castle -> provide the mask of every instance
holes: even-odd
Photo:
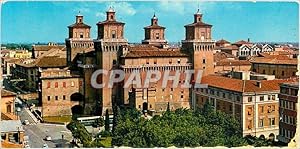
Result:
[[[182,47],[178,48],[170,47],[165,37],[165,28],[159,24],[158,16],[154,15],[151,19],[151,25],[144,27],[145,37],[140,44],[129,44],[127,40],[124,36],[124,31],[125,23],[117,21],[116,12],[110,7],[106,13],[106,20],[97,23],[98,34],[96,39],[91,39],[91,27],[84,23],[84,18],[81,14],[76,16],[76,22],[69,26],[69,37],[65,40],[66,44],[66,70],[70,72],[71,76],[80,76],[74,84],[79,87],[78,91],[73,92],[67,94],[68,90],[64,90],[64,94],[71,95],[70,99],[62,95],[63,99],[71,100],[77,101],[66,104],[61,104],[56,106],[62,106],[62,110],[70,112],[71,106],[77,106],[84,114],[91,115],[102,115],[107,109],[111,114],[113,106],[117,106],[133,107],[137,109],[154,113],[165,111],[169,104],[170,109],[185,108],[190,108],[192,104],[191,92],[191,88],[172,88],[172,78],[168,81],[165,87],[162,86],[162,80],[159,80],[154,83],[150,83],[148,87],[139,87],[134,84],[130,84],[123,88],[124,82],[129,79],[131,73],[140,72],[142,82],[147,78],[146,72],[153,70],[159,71],[162,74],[168,72],[170,76],[174,76],[177,71],[183,74],[185,70],[203,70],[203,76],[214,73],[213,54],[215,43],[212,39],[211,32],[212,25],[207,24],[203,22],[202,15],[199,10],[194,15],[194,22],[184,26],[186,31],[185,38],[182,42]],[[113,84],[112,89],[106,86],[99,89],[92,87],[91,82],[91,77],[94,72],[100,69],[106,70],[109,72],[118,69],[125,71],[125,81]],[[98,83],[109,81],[110,76],[101,74],[97,78]],[[56,96],[57,101],[53,101],[45,95],[45,99],[42,99],[42,103],[57,102],[61,98]],[[44,80],[44,84],[55,81],[57,81],[53,84],[60,84],[58,79],[52,80]],[[185,83],[184,76],[180,76],[178,81],[179,85]],[[63,86],[68,87],[68,80],[64,80]],[[49,104],[42,104],[44,110]],[[193,75],[189,83],[195,80]],[[52,116],[48,106],[49,115],[46,116]],[[41,92],[48,93],[45,90]]]

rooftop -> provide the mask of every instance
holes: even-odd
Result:
[[[208,84],[208,86],[219,88],[232,91],[243,93],[250,92],[260,92],[277,91],[281,88],[279,86],[280,84],[281,83],[290,82],[294,82],[295,80],[291,79],[287,79],[267,80],[261,80],[261,87],[257,86],[257,82],[259,81],[253,80],[243,80],[230,78],[221,76],[213,75],[208,75],[210,76],[206,76],[202,77],[202,79],[201,83],[204,84]]]
[[[271,55],[264,53],[260,54],[258,54],[260,55],[256,57],[252,57],[250,60],[251,63],[257,63],[274,64],[280,64],[293,65],[297,65],[298,63],[298,62],[297,58],[290,58],[286,56],[282,55]]]
[[[129,52],[122,56],[122,57],[129,58],[134,58],[151,57],[186,57],[189,56],[185,54],[180,51],[180,49],[176,48],[165,48],[161,49],[154,46],[148,45],[133,45],[128,47]]]
[[[11,132],[24,131],[22,125],[22,124],[20,120],[2,120],[0,123],[1,133],[4,132]]]
[[[16,94],[12,92],[5,89],[1,89],[1,97],[13,96],[17,95]]]

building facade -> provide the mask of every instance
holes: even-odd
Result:
[[[83,94],[82,96],[83,88],[83,84],[82,79],[78,76],[70,74],[70,70],[64,70],[56,68],[44,70],[41,72],[40,81],[41,86],[40,90],[42,107],[42,117],[72,115],[72,110],[77,110],[79,112],[83,113]]]
[[[279,131],[278,139],[280,142],[289,143],[294,137],[296,132],[297,118],[297,108],[298,100],[299,84],[298,82],[294,82],[292,83],[284,83],[280,85],[280,90],[279,99],[280,107],[279,114],[280,114]]]
[[[251,71],[262,74],[275,75],[275,77],[281,79],[281,78],[285,78],[296,77],[297,68],[298,60],[295,58],[291,58],[284,56],[276,55],[260,54],[260,56],[252,58],[250,61],[251,63]]]
[[[243,136],[249,135],[258,136],[256,137],[263,136],[266,138],[270,137],[275,138],[275,136],[279,134],[279,101],[278,97],[279,91],[279,84],[291,80],[263,80],[259,81],[253,80],[243,80],[211,75],[212,76],[206,76],[202,78],[202,84],[207,84],[209,88],[196,89],[194,92],[195,101],[196,105],[201,107],[207,102],[211,103],[215,109],[232,115],[236,117],[241,123],[243,132]]]

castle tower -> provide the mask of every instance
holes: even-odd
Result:
[[[143,40],[142,41],[143,44],[150,44],[158,46],[162,46],[167,44],[167,40],[166,42],[164,35],[165,37],[165,27],[159,26],[158,23],[158,19],[155,14],[154,15],[151,20],[151,25],[146,27],[144,27],[145,33],[145,39]]]
[[[215,46],[215,42],[213,39],[212,41],[211,32],[212,25],[204,23],[202,20],[202,15],[199,11],[199,8],[197,12],[197,13],[194,14],[194,22],[191,24],[185,25],[186,34],[185,36],[185,40],[182,41],[182,48],[183,52],[187,53],[190,55],[190,59],[193,64],[193,68],[195,71],[202,70],[203,70],[203,72],[202,76],[208,75],[214,73],[214,65],[213,54],[213,50]]]
[[[90,37],[90,29],[91,27],[83,22],[83,16],[80,14],[79,13],[76,17],[75,23],[69,26],[68,25],[69,33],[69,37],[65,40],[67,49],[67,63],[70,64],[74,59],[78,53],[82,53],[89,50],[90,49],[92,49],[94,45],[92,40]]]
[[[111,7],[106,13],[106,20],[101,22],[97,23],[98,29],[98,38],[94,41],[94,45],[96,52],[96,62],[98,69],[103,69],[109,71],[109,74],[111,70],[117,67],[119,63],[119,58],[122,53],[122,46],[127,45],[127,41],[124,37],[124,27],[125,23],[119,22],[116,19],[115,11]],[[119,96],[117,87],[112,88],[108,88],[107,86],[109,79],[109,75],[104,75],[103,75],[98,78],[100,82],[104,82],[106,85],[105,87],[99,90],[98,94],[102,109],[102,113],[109,109],[109,111],[112,111],[112,107],[115,101]]]

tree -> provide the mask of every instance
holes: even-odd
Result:
[[[109,116],[108,109],[106,109],[105,120],[105,131],[110,131],[109,127],[110,123],[109,120]]]
[[[120,108],[117,106],[115,106],[114,110],[113,125],[112,133],[114,136],[114,131],[118,124],[119,117],[120,119],[121,117],[120,112]]]

